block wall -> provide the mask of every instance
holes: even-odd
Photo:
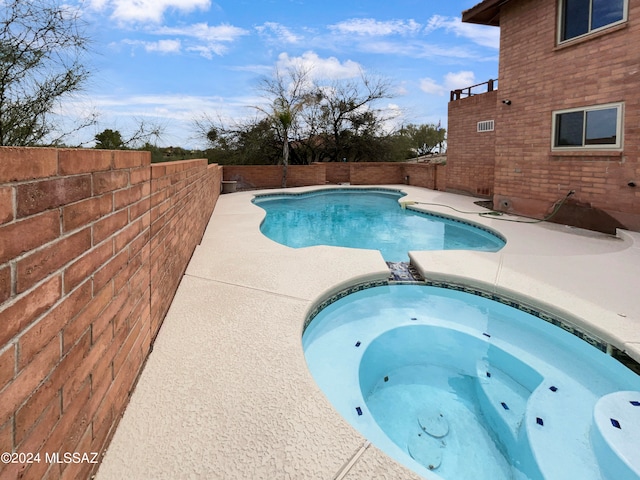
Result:
[[[0,478],[87,478],[98,466],[90,463],[69,464],[46,462],[44,456],[72,452],[103,452],[122,413],[189,258],[201,236],[220,192],[221,169],[202,160],[150,166],[150,153],[140,152],[1,147],[0,152],[0,451],[41,453],[40,462],[7,464],[0,463]]]
[[[637,87],[640,77],[636,44],[640,44],[640,1],[629,0],[628,22],[562,45],[557,45],[556,37],[558,1],[554,0],[520,0],[504,4],[500,14],[501,43],[499,99],[509,98],[513,103],[509,106],[497,103],[495,186],[494,205],[502,209],[541,217],[550,212],[554,204],[572,190],[576,192],[567,204],[572,208],[565,220],[574,224],[583,220],[608,217],[612,225],[640,231],[640,187],[628,186],[629,182],[640,184],[640,91]],[[575,152],[552,151],[552,114],[554,110],[583,107],[624,101],[623,151]]]
[[[237,181],[240,189],[280,188],[282,184],[283,167],[280,165],[225,165],[223,168],[225,181]],[[294,187],[316,185],[324,184],[326,175],[324,164],[313,164],[311,165],[289,165],[287,172],[287,187]]]
[[[500,128],[496,119],[496,110],[498,91],[494,91],[468,97],[448,103],[448,110],[447,187],[449,191],[489,197],[493,194],[494,178],[496,131],[477,132],[477,122],[494,120],[495,129]]]
[[[350,180],[350,167],[349,163],[345,162],[328,162],[324,163],[326,170],[326,179],[327,183],[334,184],[348,183]]]
[[[426,188],[444,190],[447,180],[447,169],[445,165],[436,165],[425,163],[379,162],[347,163],[317,163],[310,165],[289,165],[287,187],[348,183],[359,185],[401,184],[405,183]],[[281,187],[282,173],[282,166],[225,166],[223,168],[224,180],[234,180],[238,182],[238,188],[246,189],[277,188]]]
[[[410,185],[442,191],[446,190],[447,185],[448,165],[440,164],[405,163],[403,167],[402,175]]]
[[[403,164],[397,163],[375,162],[364,162],[360,163],[349,163],[350,169],[350,184],[356,185],[398,184],[405,183],[405,177],[403,168]]]

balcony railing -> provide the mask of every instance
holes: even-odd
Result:
[[[450,93],[450,101],[458,100],[462,98],[480,94],[490,92],[497,89],[498,79],[492,79],[485,82],[461,89],[453,90]]]

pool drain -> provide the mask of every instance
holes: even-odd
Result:
[[[441,438],[445,436],[449,433],[449,425],[447,420],[439,409],[430,407],[422,410],[418,417],[418,422],[423,431],[435,438]]]
[[[410,436],[407,447],[411,457],[419,463],[431,470],[437,469],[442,464],[443,447],[442,442],[435,438],[421,433],[415,434],[415,433]]]

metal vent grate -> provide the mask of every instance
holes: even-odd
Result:
[[[477,132],[485,132],[494,131],[494,120],[487,120],[485,121],[481,121],[477,123]]]

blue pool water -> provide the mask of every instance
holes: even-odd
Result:
[[[421,213],[408,209],[402,209],[398,200],[405,195],[397,190],[383,189],[342,189],[319,190],[303,194],[289,194],[257,196],[253,202],[268,212],[261,226],[262,233],[276,242],[295,248],[324,245],[380,250],[384,259],[390,262],[408,261],[408,250],[445,250],[456,249],[496,251],[502,248],[505,243],[501,238],[487,230],[449,218]]]
[[[314,378],[339,413],[382,451],[426,478],[457,480],[539,479],[628,480],[640,478],[640,377],[605,353],[562,328],[503,303],[461,291],[422,285],[393,285],[368,288],[340,298],[319,312],[305,329],[302,340],[308,366]]]

